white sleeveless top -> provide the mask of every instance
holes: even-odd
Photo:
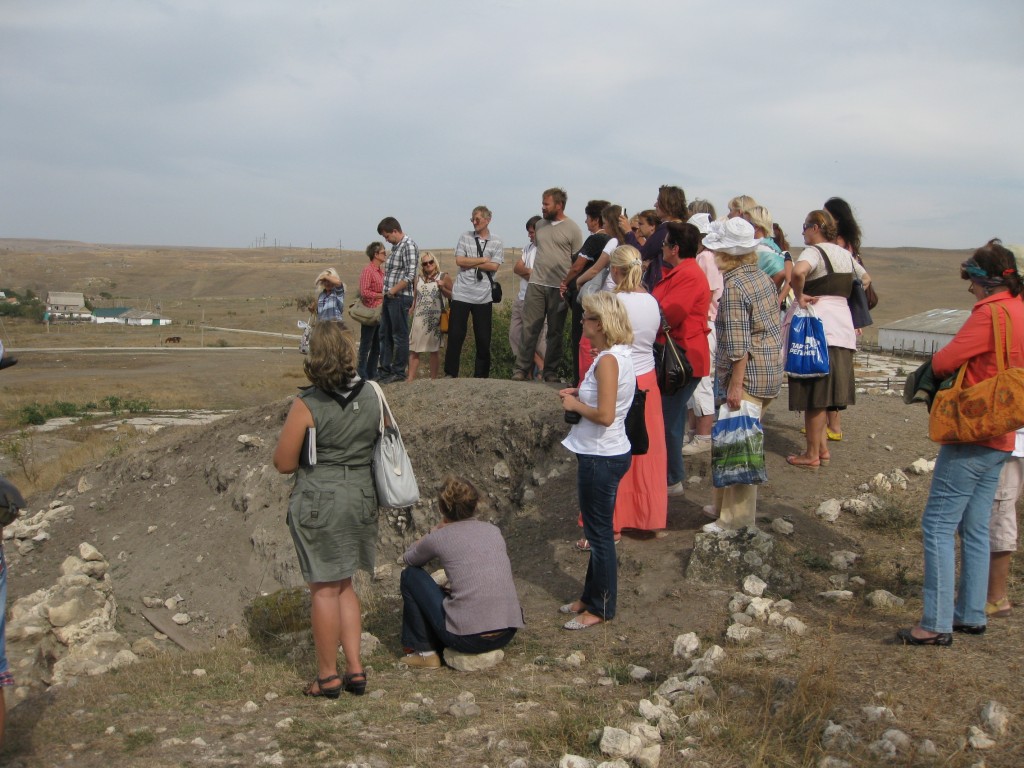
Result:
[[[606,355],[613,355],[618,363],[618,378],[614,421],[607,428],[584,417],[573,427],[561,444],[573,453],[602,456],[618,456],[631,451],[631,445],[625,433],[624,419],[633,399],[636,385],[631,346],[619,344],[598,354],[580,385],[578,399],[587,406],[598,407],[598,387],[595,373],[598,362]]]

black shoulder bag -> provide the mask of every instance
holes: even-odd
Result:
[[[693,369],[686,356],[685,351],[677,345],[670,335],[670,328],[662,312],[661,317],[661,327],[666,339],[665,344],[655,344],[653,348],[656,368],[657,380],[661,393],[666,396],[672,396],[681,390],[693,377]]]
[[[477,268],[477,280],[480,280],[482,274],[486,274],[491,286],[492,303],[496,304],[501,302],[503,297],[501,284],[493,279],[492,272]],[[479,236],[475,238],[479,258],[484,258],[484,251],[488,240],[484,241],[482,247]]]

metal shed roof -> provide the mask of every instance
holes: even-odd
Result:
[[[963,326],[970,314],[970,310],[934,309],[880,326],[880,330],[894,330],[927,332],[939,334],[955,334]]]

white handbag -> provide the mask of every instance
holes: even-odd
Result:
[[[380,400],[381,410],[378,439],[374,449],[372,468],[379,506],[393,508],[407,508],[419,501],[420,495],[410,459],[403,443],[399,429],[381,387],[374,381],[370,381]]]

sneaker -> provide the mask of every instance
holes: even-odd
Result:
[[[669,485],[667,491],[669,496],[681,496],[685,494],[685,489],[681,481],[674,484]]]
[[[558,374],[549,374],[545,373],[543,376],[543,382],[549,384],[562,384],[562,380]]]
[[[710,452],[712,447],[711,437],[702,435],[694,434],[688,442],[683,445],[681,453],[685,456],[695,455],[703,453]]]
[[[714,505],[704,505],[701,510],[702,515],[712,520],[718,520],[720,516]]]
[[[523,371],[517,370],[511,375],[511,380],[517,382],[522,382],[526,381],[526,375]]]
[[[718,522],[712,522],[707,524],[702,527],[702,532],[710,534],[721,534],[725,532],[725,529],[721,527]]]
[[[438,654],[434,653],[426,656],[414,652],[404,656],[402,660],[409,668],[430,669],[437,669],[441,667],[441,660]]]

